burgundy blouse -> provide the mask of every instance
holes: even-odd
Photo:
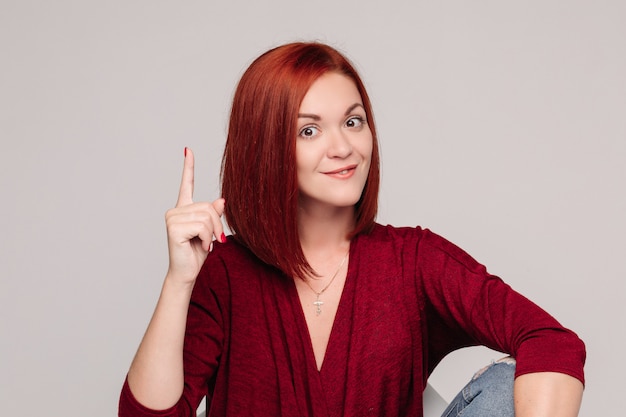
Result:
[[[464,346],[483,345],[510,354],[517,359],[516,375],[544,371],[562,372],[584,381],[585,346],[573,332],[562,327],[555,319],[493,275],[462,250],[428,230],[377,225],[371,233],[357,236],[352,242],[347,277],[321,370],[317,370],[307,326],[293,280],[255,258],[248,250],[233,241],[214,247],[198,277],[190,303],[184,351],[185,381],[184,394],[175,406],[167,410],[149,410],[137,402],[125,382],[119,406],[119,416],[193,416],[202,397],[207,396],[208,416],[261,416],[265,417],[422,416],[422,393],[430,373],[447,353]]]

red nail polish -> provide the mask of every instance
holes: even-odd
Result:
[[[184,150],[184,155],[186,158],[187,152],[187,147],[185,147]]]
[[[222,233],[220,239],[221,243],[226,243],[227,240],[225,235],[226,234]]]

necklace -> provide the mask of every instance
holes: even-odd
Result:
[[[321,313],[321,306],[325,303],[320,300],[320,296],[328,289],[333,282],[336,277],[346,261],[350,252],[348,251],[342,260],[337,269],[334,273],[329,282],[329,283],[318,292],[309,284],[308,280],[304,281],[306,284],[316,296],[316,300],[312,303],[316,308],[316,314],[318,317]]]

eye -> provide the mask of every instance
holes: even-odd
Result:
[[[312,138],[318,135],[319,134],[319,130],[317,127],[313,126],[305,126],[299,131],[298,135],[303,138]]]
[[[359,116],[351,116],[345,123],[346,127],[351,128],[360,128],[365,123],[365,119],[363,117]]]

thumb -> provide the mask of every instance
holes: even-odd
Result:
[[[226,203],[224,198],[217,198],[212,204],[217,213],[221,216],[223,215],[225,208],[225,203]]]

